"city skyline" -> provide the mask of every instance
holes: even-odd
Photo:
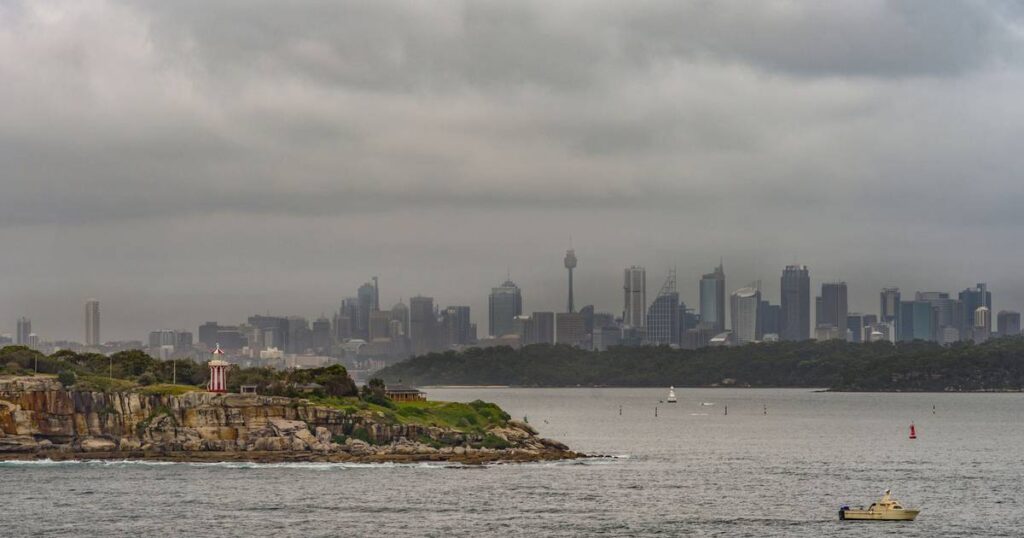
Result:
[[[618,313],[621,270],[633,264],[647,267],[652,284],[677,266],[681,299],[697,306],[693,281],[725,256],[730,283],[762,281],[765,297],[777,297],[778,268],[797,262],[810,266],[815,293],[823,280],[847,280],[851,311],[873,311],[880,287],[955,291],[982,280],[999,292],[997,309],[1024,307],[1024,258],[1012,246],[1021,235],[1024,155],[1016,149],[1023,82],[1019,9],[975,3],[946,3],[922,18],[919,6],[889,1],[791,5],[779,17],[771,3],[609,3],[598,9],[536,3],[417,6],[373,5],[358,17],[343,17],[344,7],[325,7],[309,20],[276,3],[252,10],[173,3],[126,5],[101,1],[49,8],[32,2],[6,12],[0,32],[9,45],[0,56],[0,99],[7,104],[2,125],[0,231],[0,332],[13,333],[18,315],[32,317],[39,334],[82,339],[82,302],[93,296],[103,303],[103,339],[141,338],[155,327],[194,327],[208,319],[240,319],[252,312],[330,313],[372,274],[389,283],[387,304],[420,293],[485,312],[487,291],[511,268],[524,292],[525,310],[562,311],[566,306],[565,239],[576,251],[574,302]],[[223,21],[238,29],[229,36],[217,30]],[[493,40],[493,20],[509,30]]]
[[[856,308],[847,305],[847,291],[846,282],[814,278],[813,269],[803,265],[788,265],[781,270],[783,281],[793,268],[811,274],[807,277],[811,293],[821,302],[823,293],[828,294],[828,289],[837,285],[842,286],[842,298],[844,311],[850,315],[863,314],[881,316],[886,294],[895,289],[899,290],[897,297],[902,293],[902,302],[924,301],[932,305],[937,305],[941,297],[959,297],[965,309],[980,305],[987,306],[990,310],[989,328],[996,329],[998,314],[1004,311],[1019,313],[1021,309],[1008,306],[1004,302],[996,301],[993,305],[991,286],[987,284],[978,284],[983,287],[977,291],[972,291],[974,284],[968,285],[965,289],[919,290],[898,286],[887,286],[875,291],[873,308],[869,298],[862,301],[864,308]],[[491,296],[498,290],[510,285],[514,287],[516,298],[512,311],[528,316],[534,312],[564,312],[566,306],[563,301],[562,309],[537,307],[532,306],[528,301],[529,292],[524,288],[507,280],[502,286],[491,288],[491,295],[484,294],[483,307],[478,306],[474,300],[462,307],[457,301],[449,301],[445,298],[434,295],[416,295],[433,300],[432,305],[443,314],[445,309],[450,307],[470,308],[473,314],[467,321],[480,325],[480,338],[490,334]],[[389,311],[380,298],[379,277],[374,276],[357,288],[357,297],[350,296],[340,301],[344,310],[346,303],[353,305],[353,317],[365,316],[369,324],[370,313],[378,309],[382,312]],[[691,283],[693,299],[689,299],[681,292],[675,291],[676,272],[674,268],[667,269],[665,273],[673,284],[673,296],[689,307],[688,311],[699,313],[700,307],[700,291],[701,283],[718,274],[724,274],[721,269],[723,265],[722,260],[712,273],[706,273]],[[734,287],[725,282],[725,298],[752,286],[757,290],[760,299],[779,308],[783,284],[771,291],[771,286],[764,286],[759,278],[755,284]],[[123,337],[104,338],[103,341],[130,341],[134,340],[146,342],[146,335],[155,330],[182,330],[191,331],[203,323],[212,320],[208,317],[198,316],[204,321],[190,325],[160,324],[149,328],[137,335],[127,334]],[[30,325],[35,321],[32,316],[19,316],[19,320],[23,319],[29,324],[31,332],[46,341],[68,341],[86,343],[86,339],[70,335],[66,337],[54,336],[50,332],[40,331],[38,323],[34,326]],[[591,308],[591,312],[608,313],[620,318],[624,311],[622,288],[620,283],[618,306],[598,304],[588,301],[582,302]],[[273,312],[280,316],[295,316],[314,321],[319,317],[306,310],[295,312],[282,310],[278,307],[268,306],[262,310],[268,313]],[[813,315],[808,330],[809,337],[815,337],[815,330],[820,324],[834,325],[830,322],[818,317],[823,311],[813,304],[809,304],[809,313]],[[970,334],[973,330],[972,326],[973,314],[965,314],[956,327],[964,334]],[[650,309],[659,295],[646,296],[646,289],[642,295],[645,303],[643,317],[646,324]],[[85,323],[88,333],[90,313],[94,305],[98,314],[99,301],[90,298],[86,303]],[[732,330],[732,299],[727,299],[726,304],[726,330]],[[639,272],[646,288],[646,269],[638,266],[631,266],[624,269],[627,276],[633,271]],[[409,308],[408,296],[385,289],[385,297],[390,292],[398,296],[397,303]],[[235,319],[231,317],[217,319],[218,322],[234,322],[245,318],[252,313],[243,313]],[[362,338],[358,332],[358,321],[352,320],[352,338]],[[9,334],[17,342],[17,331],[6,332],[0,323],[0,334]],[[787,339],[783,330],[784,324],[778,325],[780,338]],[[686,288],[684,276],[679,278],[684,283],[678,288]],[[940,308],[940,315],[948,316],[945,311]],[[828,310],[837,308],[833,301]],[[548,298],[544,305],[552,304],[551,298]],[[941,325],[946,327],[948,320],[942,320]],[[320,314],[326,318],[330,318],[330,311],[326,314]],[[1003,294],[1001,290],[997,295],[1000,299]],[[365,336],[369,337],[369,325]],[[508,325],[512,327],[512,321],[507,321]],[[104,323],[104,334],[108,331]],[[653,278],[661,278],[656,273]],[[833,312],[832,317],[840,314]],[[382,323],[388,323],[390,317]],[[339,296],[346,296],[343,291]],[[780,310],[779,316],[785,311]],[[778,276],[774,281],[779,282]],[[368,308],[363,312],[363,307]],[[811,299],[810,303],[816,303]],[[83,318],[79,318],[80,324]],[[637,310],[641,309],[639,304]]]

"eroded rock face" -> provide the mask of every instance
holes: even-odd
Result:
[[[132,392],[106,393],[67,390],[55,379],[42,377],[0,378],[0,453],[27,453],[58,450],[95,454],[122,453],[171,454],[196,452],[301,453],[343,457],[469,456],[475,454],[487,457],[493,450],[469,448],[468,444],[480,442],[482,437],[442,428],[405,424],[390,424],[368,412],[349,414],[337,409],[314,405],[307,400],[246,394],[223,394],[192,392],[178,396],[141,394]],[[530,425],[511,421],[505,426],[487,432],[509,443],[508,453],[514,455],[551,449],[568,451],[559,443],[538,438]],[[373,444],[349,437],[356,429],[366,433]],[[444,445],[442,451],[423,442],[427,438],[432,445]],[[343,445],[335,441],[346,438]]]

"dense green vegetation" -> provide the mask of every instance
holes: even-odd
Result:
[[[315,396],[310,399],[318,404],[336,408],[351,414],[364,410],[376,413],[384,422],[394,424],[414,424],[450,428],[465,432],[482,433],[492,427],[505,426],[511,417],[495,404],[478,400],[468,403],[433,401],[399,402],[387,401],[386,405],[354,397],[319,397]]]
[[[52,374],[78,389],[105,392],[136,389],[151,394],[178,394],[205,387],[209,373],[207,366],[188,359],[165,361],[158,360],[139,350],[125,351],[108,356],[92,353],[78,353],[67,350],[62,350],[48,356],[24,346],[6,346],[0,350],[0,374]],[[351,396],[357,394],[357,388],[344,367],[339,364],[322,368],[291,371],[279,371],[267,368],[247,368],[233,367],[228,377],[228,390],[237,391],[241,385],[255,385],[259,394],[290,396],[300,396],[308,393],[300,387],[313,384],[319,385],[311,393],[333,396]]]
[[[462,353],[434,353],[417,357],[382,370],[378,375],[388,381],[402,380],[422,385],[608,386],[708,386],[809,387],[856,391],[926,391],[1021,390],[1024,385],[1024,338],[1005,338],[979,344],[963,343],[948,347],[926,342],[857,344],[838,341],[783,342],[685,350],[657,347],[613,348],[604,352],[592,352],[566,346],[535,345],[516,350],[506,347],[468,350]]]
[[[469,433],[484,435],[488,428],[506,425],[510,417],[496,405],[480,401],[465,403],[430,401],[394,402],[385,397],[384,382],[373,378],[360,393],[343,366],[333,365],[329,367],[286,372],[265,368],[232,368],[228,376],[229,389],[236,393],[241,385],[255,385],[259,394],[308,398],[315,403],[340,409],[350,414],[368,411],[385,423],[446,427]],[[172,384],[172,363],[155,359],[140,351],[121,352],[109,356],[61,351],[49,356],[23,346],[8,346],[0,349],[0,374],[41,375],[57,376],[62,383],[78,390],[105,392],[137,391],[144,394],[178,395],[205,388],[208,372],[206,365],[187,360],[176,360],[178,384]],[[500,447],[504,441],[498,437],[488,436],[481,446]],[[366,441],[371,441],[370,432],[356,430],[351,436]]]

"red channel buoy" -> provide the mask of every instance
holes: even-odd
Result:
[[[915,426],[913,423],[910,426],[910,430],[909,439],[915,439],[917,438]]]

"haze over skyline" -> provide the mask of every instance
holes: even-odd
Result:
[[[487,295],[507,274],[523,288],[524,311],[562,311],[566,301],[565,248],[576,248],[575,303],[620,314],[622,269],[644,265],[653,291],[675,265],[683,301],[696,307],[698,279],[724,257],[728,292],[760,278],[765,298],[777,303],[781,268],[793,262],[809,265],[814,295],[823,281],[846,280],[851,311],[877,313],[880,288],[955,292],[984,281],[993,292],[995,310],[1024,308],[1024,280],[1017,240],[1024,229],[1021,136],[1024,129],[1024,11],[1012,2],[648,3],[323,3],[301,11],[283,3],[117,2],[0,2],[0,245],[0,332],[13,333],[18,315],[31,317],[34,330],[49,339],[84,340],[83,304],[95,296],[102,306],[103,340],[142,339],[151,329],[196,327],[207,320],[236,323],[253,313],[327,316],[373,274],[380,276],[382,306],[416,294],[434,296],[438,305],[469,305],[484,335]]]

